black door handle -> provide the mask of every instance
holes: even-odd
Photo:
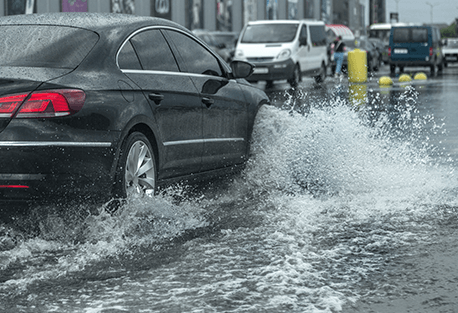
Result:
[[[164,99],[164,95],[155,93],[150,93],[148,96],[150,100],[151,100],[155,102],[155,104],[159,105],[162,100]]]
[[[210,98],[204,97],[203,96],[202,101],[207,107],[208,109],[214,102],[214,100]]]

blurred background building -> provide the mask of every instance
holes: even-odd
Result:
[[[307,18],[324,20],[327,24],[344,24],[351,28],[356,34],[364,32],[368,20],[366,17],[369,11],[371,21],[381,21],[385,14],[385,0],[0,0],[0,15],[9,15],[33,13],[58,12],[112,12],[162,17],[172,20],[192,30],[199,29],[232,31],[237,32],[241,30],[246,22],[251,20],[272,19],[298,19]],[[377,17],[373,18],[374,13]]]

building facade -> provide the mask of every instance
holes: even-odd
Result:
[[[192,30],[200,29],[234,31],[239,32],[247,22],[252,20],[273,19],[301,19],[306,18],[322,20],[329,24],[345,24],[356,31],[363,27],[364,5],[360,3],[368,0],[0,0],[0,16],[20,14],[55,12],[77,12],[122,13],[166,18],[176,22]]]
[[[386,0],[369,0],[369,24],[383,23],[387,23],[386,18]]]

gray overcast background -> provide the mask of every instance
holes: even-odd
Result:
[[[458,16],[458,0],[399,0],[397,5],[399,10],[399,18],[400,22],[425,23],[431,23],[431,6],[427,4],[427,2],[433,5],[433,23],[440,23],[451,24]],[[386,0],[387,14],[387,20],[389,23],[389,17],[391,12],[396,12],[396,0]]]

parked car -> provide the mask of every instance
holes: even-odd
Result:
[[[374,71],[378,71],[382,61],[382,59],[381,55],[373,43],[366,37],[359,37],[357,41],[357,45],[360,50],[362,50],[366,51],[367,61],[366,65],[367,63],[368,70],[369,72]]]
[[[233,62],[231,68],[205,44],[184,27],[164,19],[113,14],[77,13],[55,13],[38,15],[19,15],[0,18],[0,129],[0,200],[17,199],[68,199],[74,197],[93,197],[99,201],[128,196],[135,193],[152,194],[160,184],[183,179],[211,177],[242,167],[248,157],[250,137],[258,108],[269,101],[264,92],[250,85],[245,79],[253,71],[253,65],[242,61]]]
[[[444,59],[443,55],[439,29],[433,26],[404,26],[400,27],[391,27],[389,46],[389,54],[390,72],[394,74],[397,66],[402,73],[405,67],[429,67],[432,74],[436,72],[436,68],[442,70]]]
[[[444,62],[444,66],[448,66],[448,63],[457,63],[458,61],[458,38],[449,38],[450,39],[447,39],[444,48],[443,46]]]
[[[381,66],[381,62],[386,63],[388,63],[388,50],[387,48],[381,39],[378,38],[368,37],[368,40],[373,44],[377,51],[379,55],[380,62],[379,66]]]
[[[249,22],[242,31],[236,47],[236,53],[234,59],[248,61],[256,65],[255,71],[248,79],[253,82],[262,81],[266,81],[268,85],[277,80],[287,80],[293,88],[298,85],[301,80],[303,75],[310,75],[318,82],[324,81],[328,62],[326,45],[327,43],[324,23],[320,21],[304,20],[270,20],[266,21],[259,21]]]
[[[238,33],[234,32],[212,31],[194,31],[195,35],[196,35],[205,42],[227,62],[229,62],[233,59],[235,52],[235,48],[237,41],[238,37]]]

